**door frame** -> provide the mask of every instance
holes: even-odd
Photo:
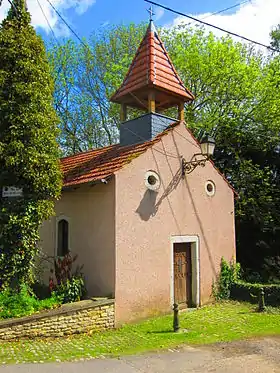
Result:
[[[183,235],[181,236],[171,236],[170,242],[171,244],[171,275],[170,292],[171,306],[174,302],[174,243],[191,243],[191,251],[192,273],[192,301],[193,305],[197,307],[200,306],[200,266],[199,243],[199,237],[194,235],[190,236]]]

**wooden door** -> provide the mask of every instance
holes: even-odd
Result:
[[[174,302],[180,305],[184,304],[191,307],[192,300],[192,296],[191,292],[192,286],[192,279],[191,256],[191,243],[175,243],[174,246]]]

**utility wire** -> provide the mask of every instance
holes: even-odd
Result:
[[[200,19],[202,20],[206,19],[212,16],[217,15],[219,14],[235,8],[245,4],[249,2],[251,2],[251,0],[246,0],[242,2],[241,2],[229,7],[216,12],[210,14]]]
[[[89,48],[84,42],[81,38],[67,22],[60,13],[54,6],[51,2],[50,0],[46,0],[55,12],[63,22],[75,36],[86,49],[90,49]]]
[[[192,20],[212,28],[216,29],[220,31],[239,38],[251,43],[264,47],[275,52],[276,52],[280,53],[280,50],[264,44],[260,42],[250,39],[241,35],[224,29],[217,26],[201,20],[181,12],[175,10],[171,8],[150,0],[143,0],[146,2],[154,5],[166,10],[185,17]]]
[[[167,127],[166,122],[164,122],[164,119],[159,116],[157,118],[161,121],[156,124],[161,127],[164,131]],[[175,127],[174,127],[173,131],[177,133],[179,136],[183,138],[192,145],[194,145],[194,143],[183,135],[178,132]],[[180,120],[178,119],[174,119],[174,122],[178,122]],[[169,119],[171,119],[170,117]]]
[[[177,159],[181,157],[179,156],[162,150],[159,150],[155,145],[152,149],[159,153],[165,156]],[[137,137],[144,142],[145,142],[149,141],[140,135],[136,133],[127,127],[123,128],[128,131]],[[168,129],[168,127],[165,127],[165,129]],[[149,140],[152,141],[155,139],[151,139],[153,140]]]
[[[60,46],[60,44],[51,25],[46,15],[40,2],[40,0],[37,0],[37,2],[45,19],[52,34],[54,39],[59,46]]]
[[[201,18],[201,20],[207,19],[213,16],[223,13],[227,11],[235,8],[245,4],[249,2],[251,2],[251,0],[246,0],[242,2],[241,2],[229,7],[223,9],[212,13],[205,16],[206,17]],[[188,26],[196,22],[194,21],[192,21],[187,24],[187,26]]]
[[[49,27],[54,39],[59,47],[61,46],[61,45],[57,37],[56,36],[54,31],[46,15],[40,2],[40,0],[37,0],[37,2],[45,19]],[[57,73],[59,74],[61,71],[62,69],[64,74],[64,78],[66,82],[66,83],[70,83],[69,82],[67,78],[66,74],[61,64],[60,68],[59,68]],[[76,93],[80,94],[80,92],[73,86],[71,87]],[[88,49],[88,46],[87,47]]]
[[[16,17],[18,17],[17,7],[15,6],[12,0],[8,0],[9,4],[10,2],[11,8],[12,6],[16,14]],[[0,0],[0,7],[2,4],[3,0]]]

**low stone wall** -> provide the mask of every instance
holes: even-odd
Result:
[[[114,300],[86,300],[80,302],[62,305],[60,308],[29,316],[16,319],[11,319],[0,322],[0,341],[8,341],[25,338],[48,337],[60,337],[66,335],[96,331],[114,328],[115,322],[115,313]]]

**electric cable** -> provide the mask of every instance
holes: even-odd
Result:
[[[254,44],[260,46],[264,47],[275,52],[276,52],[280,53],[280,50],[264,44],[260,42],[253,40],[241,35],[224,29],[220,27],[201,20],[194,17],[181,12],[177,11],[176,10],[153,1],[149,0],[143,0],[146,2],[154,5],[171,12],[180,15],[197,22],[209,27],[211,27],[220,31],[239,38],[246,41]]]
[[[81,38],[67,22],[60,13],[51,2],[50,0],[46,0],[55,12],[63,22],[68,28],[75,36],[85,48],[89,49],[88,47]]]
[[[229,7],[216,12],[214,12],[200,19],[203,20],[209,18],[215,15],[221,14],[222,13],[240,6],[245,4],[249,2],[251,2],[251,0],[246,0],[244,1]]]
[[[171,153],[160,150],[158,148],[154,147],[153,146],[153,150],[154,150],[159,153],[163,155],[168,157],[177,159],[180,158],[178,155],[172,154]],[[149,140],[145,139],[145,138],[126,127],[127,128],[123,128],[128,131],[137,137],[141,140],[145,142],[149,141],[153,141],[155,139]],[[165,129],[168,129],[168,127],[165,127]]]
[[[48,25],[48,27],[49,27],[54,39],[59,46],[60,46],[60,44],[51,25],[48,19],[40,2],[40,0],[37,0],[37,2],[44,17]]]

